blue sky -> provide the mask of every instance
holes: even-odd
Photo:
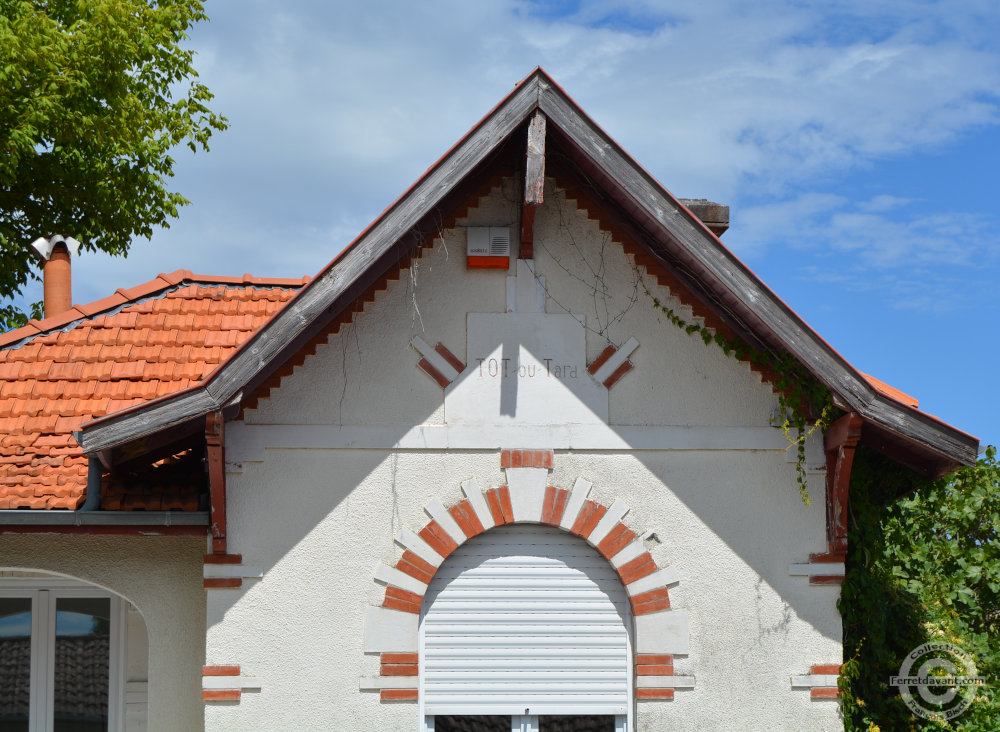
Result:
[[[191,39],[202,78],[217,95],[215,108],[230,118],[233,128],[215,139],[209,154],[179,152],[175,187],[193,201],[172,228],[137,243],[127,260],[88,255],[74,265],[74,301],[86,302],[181,267],[202,273],[298,276],[318,271],[534,67],[540,64],[615,139],[676,196],[708,198],[730,204],[732,227],[722,240],[854,365],[919,398],[924,409],[992,444],[1000,442],[996,369],[1000,263],[1000,44],[1000,7],[992,0],[877,0],[665,3],[661,2],[388,2],[362,4],[247,1],[209,4],[212,22],[197,28]]]

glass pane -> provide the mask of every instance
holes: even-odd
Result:
[[[539,716],[539,732],[615,732],[615,716],[594,716],[582,715],[580,716]]]
[[[489,715],[475,716],[435,715],[434,719],[435,725],[435,732],[511,732],[511,716]]]
[[[54,691],[54,732],[106,732],[108,723],[109,658],[110,644],[110,598],[56,598],[56,623]]]
[[[31,651],[31,598],[0,598],[0,732],[27,732],[29,719],[30,669]]]

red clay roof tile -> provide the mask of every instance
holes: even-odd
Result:
[[[218,366],[256,329],[295,295],[307,279],[274,279],[243,277],[207,277],[179,270],[88,304],[74,306],[70,311],[0,335],[0,509],[76,509],[84,502],[88,463],[71,434],[83,422],[188,387]],[[198,510],[198,491],[176,479],[144,489],[141,494],[120,495],[101,502],[104,509]],[[55,330],[72,325],[65,333]]]

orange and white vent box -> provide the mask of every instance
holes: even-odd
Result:
[[[467,227],[467,269],[508,269],[510,262],[510,227]]]

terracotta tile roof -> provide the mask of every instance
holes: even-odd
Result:
[[[919,408],[919,403],[918,399],[864,372],[859,372],[870,384],[880,392],[900,403],[913,408]]]
[[[108,297],[0,335],[0,509],[35,508],[76,509],[83,503],[87,478],[87,460],[71,434],[87,421],[187,387],[202,379],[296,294],[309,279],[210,277],[179,270],[133,288],[120,289]],[[174,506],[165,498],[158,503]]]

